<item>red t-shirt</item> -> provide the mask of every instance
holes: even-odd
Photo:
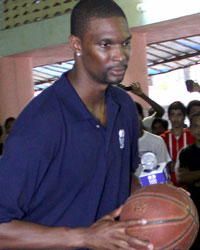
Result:
[[[160,136],[164,139],[164,140],[166,144],[167,148],[172,160],[176,162],[178,153],[182,148],[193,143],[194,143],[195,139],[188,128],[185,128],[182,133],[177,139],[174,133],[173,135],[171,130],[168,130]],[[171,172],[171,178],[174,185],[177,185],[175,174],[175,172]]]

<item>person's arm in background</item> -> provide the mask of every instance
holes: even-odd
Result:
[[[146,95],[143,91],[140,85],[140,83],[132,83],[130,86],[132,87],[130,91],[134,94],[138,96],[148,103],[153,109],[156,113],[156,117],[161,117],[163,116],[165,111],[162,106],[161,106]]]
[[[177,180],[179,184],[193,184],[199,181],[200,181],[200,170],[194,171],[190,171],[189,169],[180,167],[179,168],[175,167],[176,175]]]

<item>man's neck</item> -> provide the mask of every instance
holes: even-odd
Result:
[[[89,111],[91,113],[100,121],[102,125],[106,124],[107,111],[106,113],[106,103],[105,94],[107,86],[107,85],[100,84],[93,82],[89,81],[89,80],[79,76],[80,75],[76,74],[76,69],[72,69],[67,75],[67,77],[70,82],[85,105]]]
[[[95,82],[95,80],[90,77],[84,72],[81,74],[79,71],[78,73],[79,69],[78,67],[74,67],[73,69],[68,72],[66,77],[70,82],[76,91],[79,96],[83,101],[86,105],[86,106],[90,105],[92,106],[97,105],[102,102],[102,99],[105,98],[105,92],[107,88],[107,85],[105,84],[101,84],[97,82]]]
[[[184,127],[181,127],[177,128],[172,128],[171,131],[173,135],[174,133],[174,136],[179,136],[183,133],[184,129]]]

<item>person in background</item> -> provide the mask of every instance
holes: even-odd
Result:
[[[185,81],[186,85],[187,91],[191,93],[194,92],[199,92],[200,94],[200,86],[198,82],[196,81],[194,81],[190,79],[188,79],[187,81],[186,79],[186,83]]]
[[[129,91],[134,94],[138,96],[150,105],[151,107],[149,111],[149,116],[148,116],[143,119],[143,123],[144,129],[150,132],[152,132],[151,128],[153,120],[156,118],[161,118],[164,114],[165,111],[164,110],[162,106],[161,106],[146,95],[143,91],[140,85],[140,83],[132,83],[128,86],[122,85],[121,83],[117,85],[117,86],[125,90],[125,91]]]
[[[154,153],[157,159],[158,164],[161,163],[165,162],[167,163],[172,160],[171,159],[169,155],[165,144],[163,140],[160,136],[155,135],[149,132],[144,130],[142,121],[143,119],[143,111],[142,106],[138,103],[136,103],[137,108],[138,112],[139,128],[139,139],[138,143],[139,149],[139,155],[141,155],[145,152],[150,152]]]
[[[188,128],[184,128],[184,122],[186,115],[186,109],[184,105],[180,101],[176,101],[176,102],[171,103],[168,108],[168,116],[171,123],[172,128],[164,132],[161,136],[164,140],[166,144],[169,153],[172,160],[170,164],[168,164],[171,176],[171,179],[173,183],[177,186],[178,185],[176,181],[175,170],[175,166],[177,158],[178,152],[184,147],[193,143],[194,141],[194,136],[193,136]]]
[[[138,96],[143,100],[149,104],[151,106],[150,111],[151,112],[149,116],[145,117],[144,116],[143,123],[144,129],[150,132],[152,132],[151,128],[153,120],[156,118],[162,118],[162,117],[164,114],[164,108],[157,103],[145,94],[142,89],[140,85],[140,83],[132,83],[131,85],[132,89],[131,92]]]
[[[153,134],[158,135],[158,136],[162,134],[167,130],[168,130],[168,121],[164,119],[160,118],[155,118],[153,122],[152,121],[152,125],[151,129]]]
[[[193,87],[193,88],[192,92],[196,92],[200,93],[200,86],[198,82],[194,82]]]
[[[186,185],[188,190],[189,191],[194,202],[197,208],[197,209],[200,216],[200,200],[199,196],[200,192],[200,111],[196,111],[198,112],[192,114],[190,118],[190,130],[192,134],[193,134],[195,138],[195,142],[194,143],[183,148],[179,153],[177,162],[175,168],[177,183]],[[200,243],[200,235],[198,235],[197,239],[194,245],[191,249],[195,250],[199,249]]]
[[[5,132],[7,136],[8,136],[11,131],[13,126],[16,119],[17,118],[12,117],[8,117],[5,121],[4,126]]]
[[[193,100],[189,102],[186,109],[188,118],[190,119],[193,114],[198,111],[200,111],[200,100]]]
[[[122,210],[122,206],[129,196],[131,187],[138,185],[138,180],[131,178],[131,173],[138,167],[138,125],[137,112],[134,101],[127,93],[114,86],[122,81],[127,68],[130,55],[130,41],[132,37],[124,11],[112,0],[80,0],[72,10],[71,19],[71,34],[69,38],[69,42],[74,53],[75,63],[72,69],[61,76],[59,80],[36,97],[27,105],[17,119],[11,133],[6,141],[3,155],[0,160],[0,249],[18,249],[22,250],[35,249],[81,249],[112,250],[153,249],[153,245],[149,242],[138,239],[127,234],[127,228],[135,226],[139,227],[148,223],[145,219],[124,221],[117,220]]]

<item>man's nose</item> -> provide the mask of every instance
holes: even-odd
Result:
[[[129,56],[129,51],[128,53],[127,49],[126,49],[121,45],[120,45],[116,46],[116,47],[113,54],[113,60],[120,61],[128,60]]]

